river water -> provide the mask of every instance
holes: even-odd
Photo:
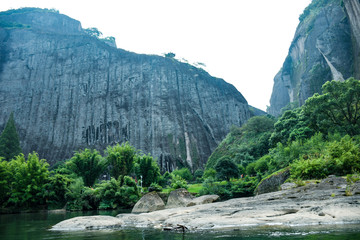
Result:
[[[8,214],[0,215],[0,240],[17,240],[48,239],[54,240],[58,239],[79,240],[136,240],[140,239],[157,240],[194,240],[217,239],[223,240],[232,239],[246,239],[250,240],[271,239],[283,240],[288,239],[329,240],[355,240],[360,239],[360,225],[346,225],[307,227],[262,227],[254,229],[244,229],[240,231],[212,232],[210,231],[198,233],[188,233],[166,232],[154,230],[140,230],[136,229],[116,230],[69,232],[58,232],[49,230],[52,226],[61,221],[72,217],[88,215],[116,215],[120,212],[99,211],[101,212],[64,212],[58,213],[48,212],[36,213]]]

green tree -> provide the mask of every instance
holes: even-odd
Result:
[[[76,211],[82,210],[89,209],[91,208],[89,202],[86,200],[85,195],[85,188],[83,179],[80,177],[70,183],[69,187],[66,189],[65,198],[67,202],[66,207],[67,210]]]
[[[136,160],[135,169],[136,176],[140,179],[142,175],[143,186],[147,187],[151,185],[151,183],[157,183],[159,179],[160,175],[161,176],[159,167],[156,161],[157,160],[154,160],[152,156],[148,155],[144,155],[142,156],[138,156]]]
[[[323,94],[317,94],[305,101],[304,110],[306,115],[309,119],[311,128],[326,134],[330,131],[334,132],[338,131],[353,136],[360,134],[360,81],[353,78],[349,78],[343,82],[338,81],[334,81],[327,82],[323,85],[322,90]]]
[[[0,158],[0,206],[4,205],[4,204],[7,200],[9,196],[10,190],[9,181],[11,174],[11,173],[9,170],[8,161],[4,160],[1,156]]]
[[[203,178],[204,180],[211,177],[211,178],[215,179],[216,177],[216,170],[213,168],[209,168],[205,170],[203,174]]]
[[[95,182],[98,178],[103,172],[106,166],[106,162],[97,150],[84,149],[84,150],[76,151],[73,157],[66,163],[68,168],[76,174],[83,179],[85,186],[93,186]]]
[[[84,29],[85,33],[86,33],[91,36],[93,37],[100,38],[102,36],[102,32],[101,32],[96,28],[86,28],[88,29]]]
[[[46,205],[45,193],[46,195],[44,186],[49,180],[49,173],[48,169],[49,165],[44,159],[39,160],[37,153],[33,153],[28,155],[28,157],[26,160],[23,154],[20,154],[13,159],[13,160],[9,162],[9,169],[11,176],[9,180],[10,186],[10,194],[8,202],[8,206],[19,208],[35,208],[41,205]]]
[[[172,173],[173,175],[177,175],[186,180],[187,181],[191,181],[193,178],[193,176],[191,172],[188,168],[184,167],[184,168],[174,170]]]
[[[296,109],[285,111],[284,113],[274,125],[275,130],[271,135],[270,140],[270,146],[275,147],[279,143],[286,144],[289,142],[296,140],[303,140],[308,138],[312,136],[315,132],[309,127],[309,123],[308,118],[304,113],[303,108],[296,108]]]
[[[19,137],[16,128],[13,113],[11,113],[10,117],[0,137],[0,156],[4,157],[7,161],[13,158],[22,152],[20,145]]]
[[[215,164],[215,169],[217,173],[217,178],[221,180],[225,180],[229,181],[231,177],[232,178],[238,178],[240,174],[239,170],[237,166],[233,161],[226,157],[223,158],[222,157],[216,165]]]
[[[167,58],[173,58],[171,59],[175,58],[176,54],[175,56],[175,53],[169,52],[170,53],[166,53],[163,55]]]
[[[45,197],[48,199],[48,204],[50,208],[62,208],[66,203],[65,195],[71,181],[67,176],[56,173],[56,174],[50,176],[49,179],[48,183],[45,184],[44,187],[46,191]]]
[[[105,150],[106,158],[107,162],[110,167],[110,175],[116,179],[120,176],[123,176],[128,175],[132,172],[134,164],[135,157],[137,152],[137,150],[127,142],[126,142],[122,144],[121,145],[117,144],[114,146],[110,146]]]
[[[235,163],[240,164],[245,167],[248,164],[259,158],[268,152],[270,146],[269,139],[274,128],[274,124],[275,120],[270,116],[257,116],[249,119],[241,128],[234,126],[231,127],[230,132],[223,141],[222,141],[209,158],[206,165],[206,169],[210,168],[214,168],[217,162],[223,157],[228,157],[234,161]]]

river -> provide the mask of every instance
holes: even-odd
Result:
[[[49,230],[52,226],[61,221],[70,218],[82,215],[110,215],[114,216],[118,214],[118,211],[102,211],[98,212],[48,212],[34,213],[12,214],[6,214],[0,215],[0,240],[17,240],[48,239],[54,240],[58,239],[79,240],[136,240],[140,239],[159,240],[194,240],[217,239],[223,240],[232,239],[246,239],[250,240],[271,239],[283,240],[288,239],[329,240],[351,240],[360,239],[360,225],[346,225],[307,227],[265,227],[254,229],[246,229],[239,231],[215,232],[188,233],[166,232],[155,230],[145,230],[131,229],[111,231],[113,230],[93,231],[69,232],[58,232]]]

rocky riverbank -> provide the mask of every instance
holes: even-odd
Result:
[[[351,223],[360,224],[360,181],[349,186],[344,178],[334,177],[330,177],[318,183],[308,183],[304,186],[289,189],[270,193],[262,194],[254,197],[233,199],[227,201],[181,208],[167,209],[148,213],[134,214],[120,214],[115,217],[100,216],[92,217],[80,217],[66,220],[55,225],[51,230],[76,230],[114,228],[118,229],[130,227],[141,228],[154,228],[167,230],[176,229],[180,226],[186,227],[189,231],[241,229],[250,227],[280,225],[289,226],[308,225],[341,224]]]

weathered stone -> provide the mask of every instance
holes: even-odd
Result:
[[[253,115],[244,97],[230,84],[221,79],[213,77],[203,70],[174,59],[151,55],[141,55],[114,48],[100,40],[85,33],[79,22],[61,14],[37,11],[30,13],[5,14],[0,15],[0,21],[18,22],[31,28],[0,28],[0,132],[4,127],[12,111],[21,140],[21,146],[25,154],[34,151],[38,152],[40,157],[48,160],[52,164],[58,160],[70,158],[75,150],[86,148],[104,149],[109,145],[128,141],[136,148],[157,158],[162,170],[171,171],[176,168],[177,162],[195,169],[204,165],[212,152],[229,131],[231,125],[241,126]]]
[[[177,189],[171,192],[168,198],[166,206],[167,209],[171,208],[186,207],[193,199],[194,198],[186,189],[180,188],[181,189]]]
[[[296,184],[294,183],[285,183],[280,185],[280,190],[287,190],[293,188],[297,187],[296,186]]]
[[[146,194],[135,204],[135,205],[132,210],[132,213],[141,213],[150,212],[158,210],[161,210],[165,208],[165,205],[163,201],[156,192],[151,192]]]
[[[327,1],[323,1],[320,6],[317,6],[317,10],[311,10],[298,25],[294,38],[289,49],[288,55],[281,69],[275,77],[274,82],[273,90],[270,101],[270,105],[268,112],[273,115],[280,115],[281,109],[291,103],[298,105],[303,105],[306,99],[316,93],[320,93],[322,85],[327,81],[335,79],[341,81],[350,77],[360,78],[360,39],[359,35],[360,29],[359,19],[360,11],[360,5],[359,1],[347,0],[343,0],[345,8],[340,1],[331,0]],[[311,4],[319,4],[316,0]]]
[[[124,223],[121,219],[115,217],[107,216],[88,216],[84,217],[77,217],[66,220],[59,223],[53,226],[51,230],[60,231],[69,231],[90,230],[111,229],[118,229],[122,227]]]
[[[204,195],[193,199],[186,205],[187,207],[192,206],[205,204],[215,202],[218,198],[219,200],[219,196],[217,195]]]
[[[275,173],[265,179],[262,180],[257,187],[255,191],[257,193],[255,194],[260,194],[277,191],[280,190],[280,186],[289,178],[290,174],[289,168],[287,168],[283,170]]]

